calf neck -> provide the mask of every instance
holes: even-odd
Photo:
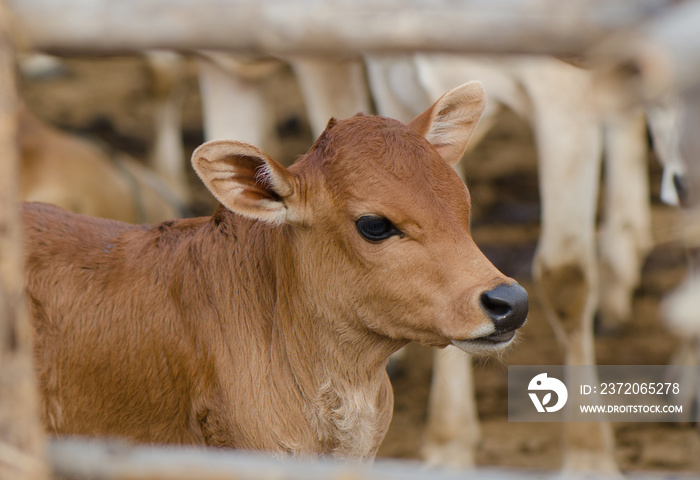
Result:
[[[41,203],[24,205],[27,258],[26,288],[35,335],[35,352],[47,429],[60,434],[117,435],[148,442],[202,444],[305,454],[328,454],[349,458],[372,459],[390,423],[393,399],[385,368],[389,355],[409,341],[442,347],[452,343],[472,353],[495,352],[509,343],[527,315],[527,297],[519,286],[496,270],[477,248],[469,233],[469,193],[450,166],[462,155],[485,103],[482,87],[475,81],[450,91],[409,125],[381,117],[359,115],[336,123],[333,119],[308,153],[287,169],[251,145],[230,141],[208,142],[193,153],[193,167],[221,205],[212,217],[172,221],[154,226],[138,226],[75,215]]]

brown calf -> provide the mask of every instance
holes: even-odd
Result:
[[[136,226],[71,214],[47,205],[29,204],[24,209],[27,245],[27,291],[35,333],[36,360],[42,392],[44,420],[52,432],[63,434],[120,435],[142,441],[203,444],[310,454],[329,454],[350,458],[373,458],[391,420],[393,396],[385,368],[389,355],[409,341],[442,347],[452,343],[472,353],[494,352],[507,345],[527,315],[527,295],[514,281],[502,275],[479,251],[469,233],[470,194],[450,166],[461,157],[486,101],[481,84],[472,82],[452,90],[407,126],[387,118],[360,115],[340,122],[332,121],[308,153],[287,170],[252,145],[230,141],[208,142],[193,153],[193,167],[222,205],[211,218],[170,221],[156,226]]]

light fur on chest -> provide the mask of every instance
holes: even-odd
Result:
[[[320,388],[318,392],[317,408],[315,416],[321,441],[330,447],[330,453],[345,458],[372,459],[377,449],[380,416],[377,406],[378,390],[372,389],[368,390],[350,386],[336,385],[332,380],[328,380]]]

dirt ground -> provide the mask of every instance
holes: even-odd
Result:
[[[505,114],[497,126],[468,158],[470,177],[469,183],[474,205],[473,234],[477,243],[500,270],[521,282],[531,293],[531,313],[517,345],[502,359],[481,360],[475,367],[476,387],[483,437],[477,456],[478,465],[550,470],[557,469],[561,459],[560,424],[507,423],[507,364],[561,364],[562,356],[550,328],[542,316],[532,289],[530,266],[538,235],[539,210],[535,153],[529,128],[512,114]],[[152,136],[152,90],[148,70],[140,58],[83,59],[67,60],[64,76],[26,81],[22,88],[26,104],[41,117],[59,126],[98,138],[141,159],[147,156]],[[659,299],[683,278],[685,263],[684,251],[677,245],[659,245],[652,252],[645,266],[641,285],[635,296],[633,320],[619,335],[596,338],[596,349],[600,364],[668,364],[678,341],[664,329],[658,311]],[[615,424],[618,462],[624,471],[700,472],[700,437],[694,424]],[[379,456],[418,459],[425,421],[432,360],[431,349],[411,345],[401,374],[393,381],[396,401],[394,419]],[[267,87],[276,107],[283,160],[289,162],[308,148],[311,139],[300,96],[288,72],[268,82]],[[202,140],[200,107],[195,77],[191,74],[183,113],[184,139],[189,154]],[[672,225],[680,220],[678,212],[658,204],[659,166],[650,158],[654,227]],[[191,184],[200,193],[197,197],[200,213],[207,213],[213,204],[193,175]]]

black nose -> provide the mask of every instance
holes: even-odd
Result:
[[[480,298],[482,306],[495,325],[497,334],[508,332],[516,329],[520,327],[525,323],[528,311],[528,296],[526,290],[516,283],[509,285],[501,285],[492,290],[483,293]]]

